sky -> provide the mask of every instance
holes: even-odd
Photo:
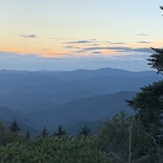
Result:
[[[163,4],[162,0],[110,0],[0,0],[0,65],[0,69],[29,70],[64,70],[87,69],[96,69],[105,67],[118,68],[134,71],[142,71],[151,69],[146,60],[153,52],[149,47],[162,48],[163,42],[163,15],[162,17],[163,12],[158,7]]]

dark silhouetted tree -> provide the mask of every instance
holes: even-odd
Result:
[[[20,129],[17,122],[16,121],[15,119],[11,124],[10,128],[9,126],[11,132],[17,133],[21,130]]]
[[[82,135],[85,136],[91,136],[92,134],[91,130],[89,130],[91,129],[87,127],[87,126],[86,124],[83,128],[82,126],[79,132],[79,135],[82,136]]]
[[[61,125],[58,127],[58,131],[54,133],[54,137],[61,137],[65,135],[67,135],[67,134],[66,130],[63,129]]]
[[[28,139],[30,139],[30,133],[27,129],[25,137]]]
[[[44,127],[42,133],[42,137],[44,137],[44,138],[49,136],[49,133],[46,127]]]
[[[151,132],[152,131],[155,135],[159,134],[163,134],[163,80],[159,81],[152,84],[141,88],[141,92],[140,92],[131,100],[127,101],[131,107],[135,110],[136,110],[136,118],[139,118],[140,122],[141,121],[145,128],[147,132]],[[149,63],[152,67],[152,68],[157,69],[158,74],[163,72],[163,49],[159,49],[151,48],[157,53],[150,56],[150,59],[148,59]]]
[[[160,82],[156,82],[151,85],[141,88],[141,92],[136,95],[131,101],[128,101],[129,105],[135,110],[136,110],[136,118],[137,118],[142,122],[145,127],[146,131],[149,132],[151,128],[160,130],[163,126],[163,81],[158,81]]]
[[[151,49],[155,51],[155,54],[151,55],[149,59],[148,58],[149,64],[149,66],[150,64],[152,68],[157,69],[158,74],[159,73],[163,73],[163,49],[151,48]]]

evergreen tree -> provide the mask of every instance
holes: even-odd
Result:
[[[46,127],[44,127],[42,133],[42,137],[44,138],[49,136],[49,133]]]
[[[61,137],[65,135],[67,135],[67,134],[66,130],[63,129],[61,125],[58,127],[58,131],[54,133],[54,137]]]
[[[82,136],[82,135],[87,136],[91,136],[92,134],[91,130],[89,130],[91,129],[87,127],[87,125],[84,126],[84,128],[83,126],[79,132],[79,135]]]
[[[123,112],[118,113],[120,114],[115,115],[112,119],[105,121],[104,127],[99,130],[97,137],[97,141],[99,145],[99,147],[107,153],[108,153],[109,157],[112,158],[112,163],[118,163],[125,162],[130,163],[139,162],[140,160],[144,163],[148,162],[149,163],[150,157],[149,157],[151,153],[152,147],[151,143],[152,141],[151,137],[147,135],[142,125],[139,121],[134,119],[134,117],[127,116],[127,114]]]
[[[163,123],[163,79],[162,81],[156,82],[151,85],[141,88],[141,92],[136,95],[132,100],[128,101],[130,107],[131,106],[135,111],[136,109],[136,118],[138,118],[142,123],[145,127],[146,131],[148,132],[153,128],[157,128],[156,132],[163,128]]]
[[[148,86],[141,88],[141,92],[140,92],[131,100],[127,101],[131,107],[135,110],[136,110],[136,118],[139,118],[142,123],[144,126],[147,132],[154,132],[152,133],[156,135],[159,134],[163,134],[163,89],[163,80],[156,82]],[[149,59],[148,58],[149,64],[153,67],[151,68],[157,69],[158,74],[159,73],[163,73],[163,49],[159,49],[151,48],[157,53],[152,55],[151,55]]]
[[[6,129],[3,123],[1,121],[0,123],[0,145],[6,145],[6,144],[8,140]]]
[[[25,137],[28,139],[30,139],[30,133],[27,129]]]
[[[163,73],[163,49],[151,48],[151,49],[155,51],[155,54],[151,55],[149,59],[148,58],[149,64],[149,66],[150,64],[152,68],[157,69],[158,74],[159,73]]]
[[[9,126],[11,132],[16,133],[17,133],[21,130],[20,129],[17,122],[16,121],[15,119],[11,124],[10,128]]]
[[[124,112],[120,112],[120,113],[116,115],[110,120],[105,121],[104,127],[99,130],[98,137],[98,141],[99,145],[105,152],[109,153],[113,153],[117,155],[122,158],[127,159],[128,153],[128,144],[129,136],[128,132],[132,119],[125,114]]]

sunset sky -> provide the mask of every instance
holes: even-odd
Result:
[[[0,0],[0,52],[0,69],[31,70],[63,70],[86,69],[93,69],[107,67],[120,68],[134,71],[147,70],[151,68],[147,64],[146,60],[152,53],[150,47],[162,48],[163,42],[163,12],[158,7],[163,4],[163,0],[136,0],[67,0]]]

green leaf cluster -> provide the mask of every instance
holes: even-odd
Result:
[[[149,61],[149,65],[151,65],[151,67],[157,69],[158,74],[159,73],[163,73],[163,49],[154,48],[150,48],[155,51],[155,54],[152,54],[148,60]]]
[[[3,163],[100,163],[110,163],[106,153],[101,151],[96,145],[95,141],[93,138],[87,137],[82,137],[74,138],[66,136],[61,136],[63,137],[54,137],[52,138],[48,137],[42,138],[44,137],[38,138],[32,142],[22,143],[15,143],[9,144],[6,146],[1,146],[0,149],[0,162]]]
[[[13,132],[11,131],[7,128],[5,126],[1,121],[0,124],[0,145],[4,145],[4,146],[8,144],[8,143],[17,142],[25,142],[26,140],[26,138],[18,133],[19,132]]]
[[[118,113],[120,114],[115,115],[112,119],[108,119],[105,123],[105,126],[99,130],[97,140],[99,147],[101,147],[103,151],[107,152],[108,153],[112,163],[119,163],[123,162],[124,163],[128,163],[129,161],[128,160],[130,154],[131,156],[131,161],[132,163],[139,159],[143,158],[141,162],[145,159],[145,163],[147,162],[147,158],[149,162],[149,154],[153,153],[152,138],[148,135],[147,135],[141,122],[132,117],[127,116],[127,114],[123,112]],[[130,139],[131,137],[131,141],[130,143]]]

